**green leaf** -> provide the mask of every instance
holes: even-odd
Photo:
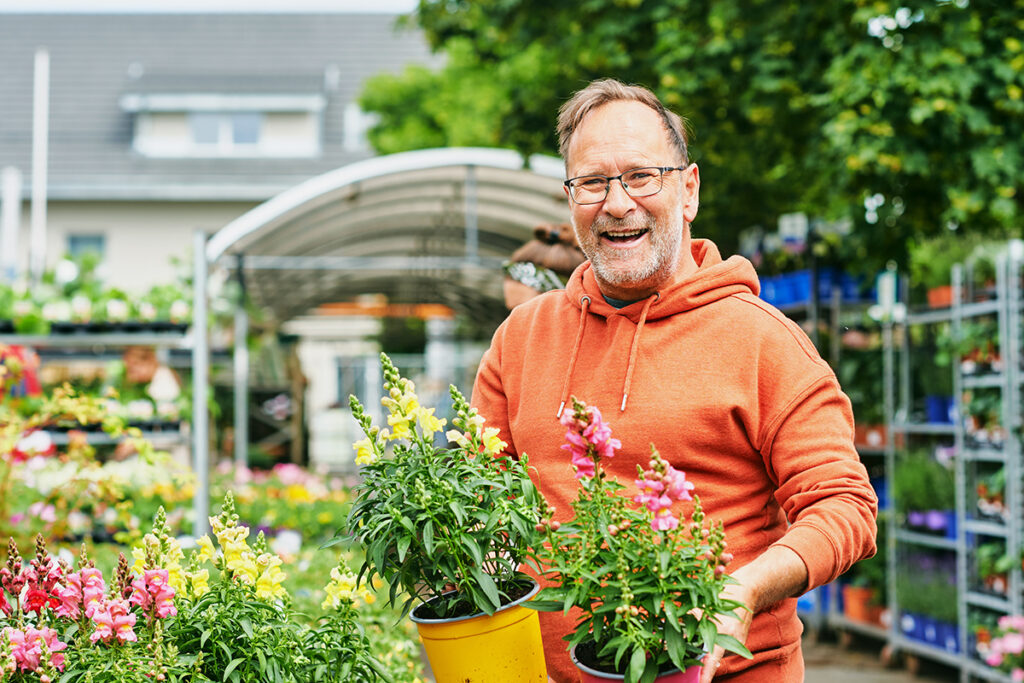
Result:
[[[494,609],[500,608],[500,595],[496,585],[492,577],[483,572],[479,567],[473,566],[469,570],[473,577],[492,604]]]
[[[433,556],[434,544],[433,540],[434,532],[434,525],[433,520],[428,519],[423,526],[422,539],[423,545],[428,557]]]
[[[718,634],[715,640],[715,645],[720,646],[729,651],[748,659],[754,657],[747,647],[742,644],[739,640],[732,636],[724,634]]]
[[[244,659],[242,658],[236,658],[229,663],[225,668],[222,680],[227,681],[229,676],[236,667],[243,663]]]
[[[633,650],[625,677],[627,682],[631,683],[635,681],[639,681],[644,671],[646,664],[646,657],[645,653],[642,649],[638,648]]]
[[[250,640],[254,637],[252,624],[250,619],[244,617],[238,621],[243,631]]]
[[[684,668],[681,654],[685,652],[686,642],[678,630],[668,627],[665,631],[665,636],[666,650],[674,666],[682,671]]]
[[[406,554],[413,538],[406,536],[401,536],[397,542],[397,550],[399,562],[404,562]]]

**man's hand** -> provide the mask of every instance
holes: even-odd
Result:
[[[730,574],[738,583],[727,585],[723,591],[723,596],[741,602],[746,608],[739,608],[735,611],[738,619],[724,618],[719,621],[719,633],[733,636],[745,645],[754,615],[786,598],[798,595],[806,590],[808,574],[802,559],[793,551],[783,546],[771,546],[755,560]],[[705,658],[702,668],[699,683],[711,683],[726,651],[717,645]]]
[[[753,618],[753,612],[745,607],[735,609],[735,613],[738,618],[724,617],[718,621],[718,633],[735,637],[740,643],[745,643],[748,635]],[[711,652],[704,657],[699,683],[711,683],[718,669],[725,654],[725,649],[717,645]],[[731,584],[726,586],[722,593],[725,598],[739,601],[744,605],[749,605],[753,603],[753,597],[743,585]]]

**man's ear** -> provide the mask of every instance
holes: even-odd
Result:
[[[700,184],[699,169],[694,162],[684,171],[683,198],[683,214],[684,220],[688,223],[692,222],[696,217],[699,205],[699,190]]]

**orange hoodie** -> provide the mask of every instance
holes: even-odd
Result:
[[[588,261],[575,270],[565,290],[552,291],[516,307],[495,334],[477,375],[471,401],[490,426],[498,426],[512,453],[528,453],[536,483],[562,522],[569,517],[577,486],[566,452],[560,448],[566,433],[557,416],[571,395],[599,408],[623,446],[614,459],[604,463],[609,472],[631,487],[638,465],[647,466],[651,443],[693,482],[709,519],[723,521],[735,571],[775,543],[793,549],[806,563],[810,588],[832,581],[855,562],[875,552],[877,499],[854,447],[852,409],[834,374],[799,327],[757,296],[759,285],[752,264],[737,255],[724,261],[711,241],[693,240],[692,251],[699,269],[692,277],[620,310],[604,301]],[[798,651],[801,628],[794,598],[756,615],[746,644],[756,656],[753,661],[727,656],[719,675],[790,657]],[[574,625],[559,613],[541,613],[549,675],[558,682],[579,680],[561,638]]]

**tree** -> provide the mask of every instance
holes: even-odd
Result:
[[[583,0],[569,4],[526,0],[421,0],[416,18],[434,48],[446,52],[448,63],[438,72],[416,70],[370,83],[362,105],[384,116],[372,139],[381,152],[444,144],[498,145],[533,152],[557,153],[553,124],[560,104],[591,79],[608,76],[648,86],[691,123],[693,159],[702,167],[702,208],[693,229],[734,251],[740,231],[755,225],[774,227],[779,214],[802,210],[814,217],[854,220],[854,239],[845,241],[850,259],[872,271],[892,257],[905,264],[908,242],[952,227],[998,235],[1019,234],[1024,153],[1024,54],[1018,37],[1024,29],[1024,1],[840,0],[824,3],[771,0]]]

